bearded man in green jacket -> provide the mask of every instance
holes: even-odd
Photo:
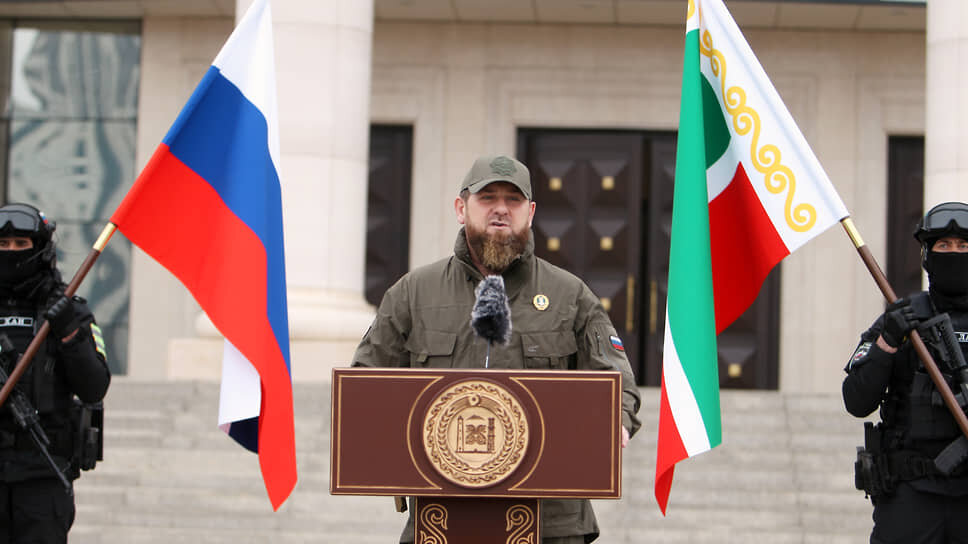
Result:
[[[632,372],[616,330],[597,298],[580,278],[535,256],[531,226],[535,211],[529,171],[525,165],[508,156],[487,156],[477,159],[459,187],[454,205],[458,223],[463,225],[455,241],[454,255],[406,274],[386,292],[374,320],[352,358],[354,366],[389,366],[423,368],[482,368],[488,343],[476,337],[468,319],[475,304],[475,288],[486,275],[502,275],[511,312],[512,333],[509,345],[490,347],[489,368],[578,370],[617,370],[622,372],[623,396],[622,447],[641,425],[636,416],[641,401]],[[589,500],[541,500],[541,532],[543,544],[581,544],[595,540],[600,532]],[[412,515],[399,542],[414,542]]]

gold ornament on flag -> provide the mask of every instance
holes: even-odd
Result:
[[[785,222],[793,231],[801,233],[809,231],[816,224],[817,214],[814,206],[805,202],[792,206],[796,189],[796,176],[792,170],[781,162],[781,150],[773,144],[758,145],[762,126],[759,113],[752,107],[746,104],[747,94],[740,86],[731,86],[727,91],[726,84],[727,61],[722,52],[714,48],[712,37],[709,31],[703,31],[700,43],[700,53],[710,59],[712,73],[719,78],[721,92],[726,110],[732,117],[733,127],[738,135],[744,136],[752,131],[750,158],[756,170],[763,174],[766,188],[773,194],[780,194],[789,188],[784,204]]]

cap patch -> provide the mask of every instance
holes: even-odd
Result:
[[[620,338],[614,335],[610,335],[609,338],[612,347],[619,351],[624,351],[624,346]]]
[[[517,170],[513,162],[507,156],[500,156],[493,159],[489,165],[493,173],[503,176],[512,176]]]

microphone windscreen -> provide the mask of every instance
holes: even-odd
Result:
[[[506,295],[503,277],[499,275],[489,275],[482,280],[475,290],[476,300],[471,313],[471,326],[475,333],[489,342],[505,345],[510,341],[511,331],[510,310],[508,300]]]

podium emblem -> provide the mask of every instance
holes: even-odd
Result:
[[[516,397],[503,386],[491,381],[471,379],[459,382],[441,392],[430,404],[423,422],[423,444],[430,463],[439,474],[456,485],[471,488],[482,488],[496,484],[509,477],[522,462],[528,442],[528,426],[524,411]]]

